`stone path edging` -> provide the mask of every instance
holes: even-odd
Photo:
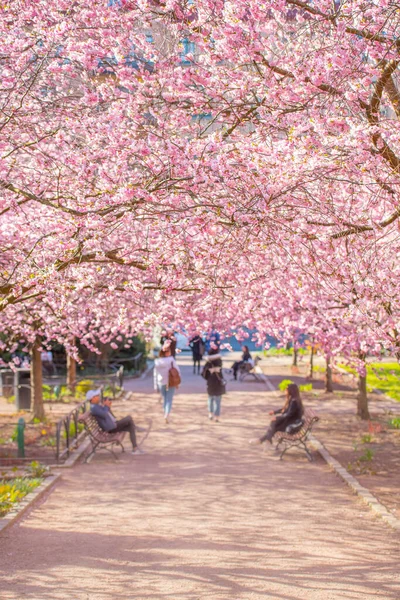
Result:
[[[361,485],[356,478],[347,471],[337,460],[332,457],[321,442],[312,435],[310,434],[309,439],[313,447],[317,450],[327,463],[341,478],[352,490],[356,494],[383,520],[396,530],[400,530],[400,520],[395,517],[384,505],[380,503],[374,495],[366,488]]]
[[[60,473],[48,477],[33,491],[25,496],[21,502],[4,517],[0,519],[0,534],[13,524],[29,509],[41,499],[45,494],[51,490],[56,483],[61,477]]]
[[[374,495],[366,488],[361,485],[356,478],[352,475],[334,458],[330,454],[319,440],[310,434],[309,439],[312,445],[320,454],[326,462],[352,490],[357,495],[370,507],[373,512],[394,529],[400,530],[400,520],[395,517],[384,505],[380,503]],[[277,389],[272,384],[267,375],[265,375],[265,383],[270,391],[277,393]]]
[[[90,445],[90,440],[87,436],[82,442],[71,454],[67,460],[63,463],[50,465],[50,467],[55,469],[62,468],[69,468],[73,467],[80,458],[88,448]]]

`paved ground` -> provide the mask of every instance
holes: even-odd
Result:
[[[208,422],[203,379],[189,375],[190,367],[184,366],[185,383],[175,401],[170,426],[164,424],[157,398],[151,391],[151,379],[131,383],[135,392],[131,401],[117,406],[120,415],[132,409],[139,425],[151,422],[151,432],[143,444],[148,454],[139,457],[125,454],[117,464],[105,453],[95,457],[92,463],[65,472],[62,481],[48,498],[21,522],[4,533],[0,541],[0,599],[5,600],[28,598],[38,600],[162,600],[169,598],[176,600],[351,600],[379,598],[393,600],[400,599],[399,543],[395,532],[375,518],[318,458],[314,464],[309,464],[302,453],[289,453],[281,463],[273,454],[248,445],[248,439],[259,433],[267,422],[266,411],[278,402],[260,383],[231,384],[223,403],[223,417],[220,424]]]

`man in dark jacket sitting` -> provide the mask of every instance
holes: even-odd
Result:
[[[101,393],[100,389],[87,391],[86,398],[91,402],[90,410],[91,414],[95,417],[101,429],[109,433],[113,433],[125,431],[129,432],[130,437],[133,449],[132,454],[142,454],[143,452],[138,448],[136,438],[136,430],[135,425],[131,416],[127,416],[121,419],[117,420],[111,411],[111,399],[104,399],[103,405],[100,404]]]

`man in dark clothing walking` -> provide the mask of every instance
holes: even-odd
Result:
[[[198,331],[193,336],[189,341],[189,345],[192,351],[193,361],[193,373],[197,372],[196,371],[196,364],[198,368],[198,374],[200,374],[201,361],[204,354],[204,343]]]
[[[136,438],[136,430],[135,425],[131,416],[127,416],[121,419],[117,420],[111,411],[111,399],[104,399],[104,405],[99,404],[101,391],[99,390],[91,390],[86,394],[86,398],[91,402],[90,410],[91,414],[95,417],[101,429],[109,433],[113,433],[125,431],[129,433],[133,449],[132,454],[143,454],[143,451],[138,448]]]

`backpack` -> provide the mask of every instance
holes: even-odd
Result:
[[[303,426],[304,424],[303,418],[293,423],[287,425],[285,431],[286,433],[293,434],[297,433]]]
[[[173,366],[169,369],[168,378],[168,388],[174,388],[179,386],[181,382],[181,378],[179,373],[177,369]]]

